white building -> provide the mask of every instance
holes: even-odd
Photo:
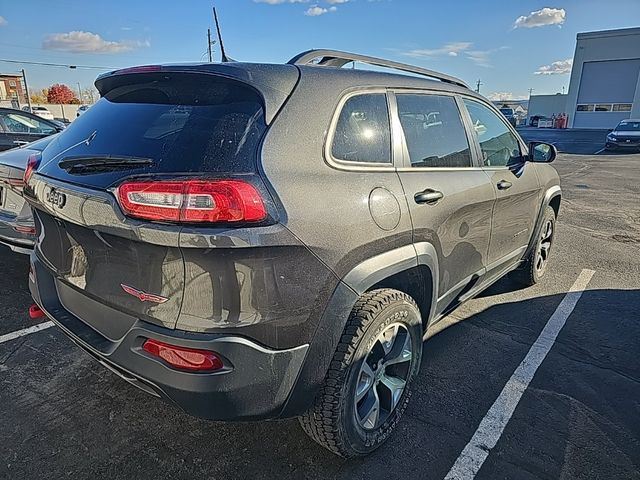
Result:
[[[570,128],[601,128],[606,129],[615,127],[620,120],[628,118],[640,118],[640,28],[625,29],[583,33],[578,34],[566,106]]]

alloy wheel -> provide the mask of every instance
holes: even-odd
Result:
[[[553,220],[548,219],[542,229],[536,257],[536,262],[535,267],[538,272],[542,272],[544,269],[548,260],[552,243],[554,231]]]
[[[408,330],[403,324],[395,323],[389,325],[379,334],[365,358],[358,375],[355,396],[355,415],[358,423],[364,430],[372,430],[381,426],[393,412],[400,401],[410,374],[411,360],[413,356],[411,336]]]

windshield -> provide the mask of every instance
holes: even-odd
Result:
[[[513,114],[513,109],[507,108],[501,108],[500,110],[503,115],[508,116],[514,115]]]
[[[640,131],[640,121],[636,122],[628,122],[620,123],[616,129],[618,131]]]

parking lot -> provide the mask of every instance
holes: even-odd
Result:
[[[640,155],[596,155],[595,140],[563,139],[562,153],[554,164],[562,176],[563,199],[554,250],[547,275],[541,285],[521,290],[506,278],[450,315],[424,345],[423,364],[409,408],[391,440],[367,459],[341,460],[308,440],[295,420],[238,424],[212,423],[192,418],[127,384],[74,346],[55,326],[13,339],[9,334],[37,324],[26,313],[31,302],[27,287],[28,260],[5,249],[0,250],[0,409],[0,478],[219,478],[403,478],[444,479],[563,298],[585,269],[595,272],[514,411],[495,447],[491,449],[476,478],[640,479],[640,245]]]

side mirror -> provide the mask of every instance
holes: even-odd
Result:
[[[557,150],[555,146],[551,144],[540,142],[530,142],[529,145],[529,160],[533,162],[544,163],[550,163],[556,158],[557,154]]]

